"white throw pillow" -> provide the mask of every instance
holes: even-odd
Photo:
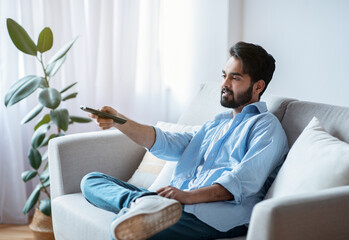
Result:
[[[132,176],[127,182],[138,187],[145,188],[147,189],[152,184],[159,174],[163,168],[166,162],[166,161],[160,159],[156,157],[149,152],[147,151],[144,156],[140,164]]]
[[[323,189],[346,185],[349,185],[349,144],[339,140],[328,133],[323,129],[318,119],[314,117],[298,138],[290,150],[287,157],[274,182],[266,195],[265,199],[292,195],[317,191]]]
[[[154,191],[163,186],[167,186],[171,179],[174,170],[176,166],[176,162],[168,162],[158,158],[154,156],[154,155],[147,151],[142,160],[138,168],[128,182],[138,187],[153,189],[150,191]],[[160,121],[155,125],[164,131],[175,132],[193,132],[199,130],[200,126],[191,126],[179,124],[164,122]]]
[[[148,189],[150,191],[155,191],[163,187],[168,186],[171,180],[175,169],[177,165],[177,162],[167,161],[164,166],[160,173],[157,177],[153,183]]]

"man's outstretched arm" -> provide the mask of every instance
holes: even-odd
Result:
[[[119,113],[111,107],[105,106],[98,110],[105,112],[127,119],[126,123],[121,125],[116,123],[111,119],[107,119],[101,118],[96,115],[92,114],[88,115],[92,118],[95,119],[99,127],[104,130],[109,128],[114,127],[118,129],[136,143],[149,149],[152,147],[155,141],[156,134],[154,129],[152,126],[140,124],[124,116]]]
[[[168,198],[177,200],[183,204],[192,204],[209,202],[224,201],[229,201],[234,200],[234,196],[226,189],[222,186],[218,184],[213,184],[213,185],[194,190],[190,191],[183,191],[177,188],[170,186],[158,189],[157,192],[160,196]]]

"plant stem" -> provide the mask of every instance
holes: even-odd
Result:
[[[42,53],[40,53],[40,60],[38,57],[38,59],[41,64],[45,77],[44,77],[46,85],[47,85],[48,88],[49,86],[48,77],[45,66],[44,66]]]
[[[51,198],[49,193],[47,189],[44,185],[43,181],[41,180],[41,176],[38,171],[39,180],[43,189],[43,190],[48,197]]]

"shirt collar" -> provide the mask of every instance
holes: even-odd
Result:
[[[262,113],[267,112],[267,106],[265,102],[255,102],[244,107],[242,111],[242,113],[257,113],[255,112]],[[232,118],[233,116],[233,111],[231,110],[224,112],[217,115],[216,114],[215,120],[225,119],[228,118]]]
[[[250,104],[244,107],[242,111],[242,113],[246,113],[255,112],[255,110],[258,110],[259,113],[263,113],[268,111],[267,106],[265,102],[257,102]]]

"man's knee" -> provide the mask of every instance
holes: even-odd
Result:
[[[85,195],[86,192],[89,191],[90,188],[92,183],[96,181],[96,179],[101,178],[102,178],[104,174],[99,172],[93,172],[86,174],[82,179],[80,185],[81,190],[84,195]]]

